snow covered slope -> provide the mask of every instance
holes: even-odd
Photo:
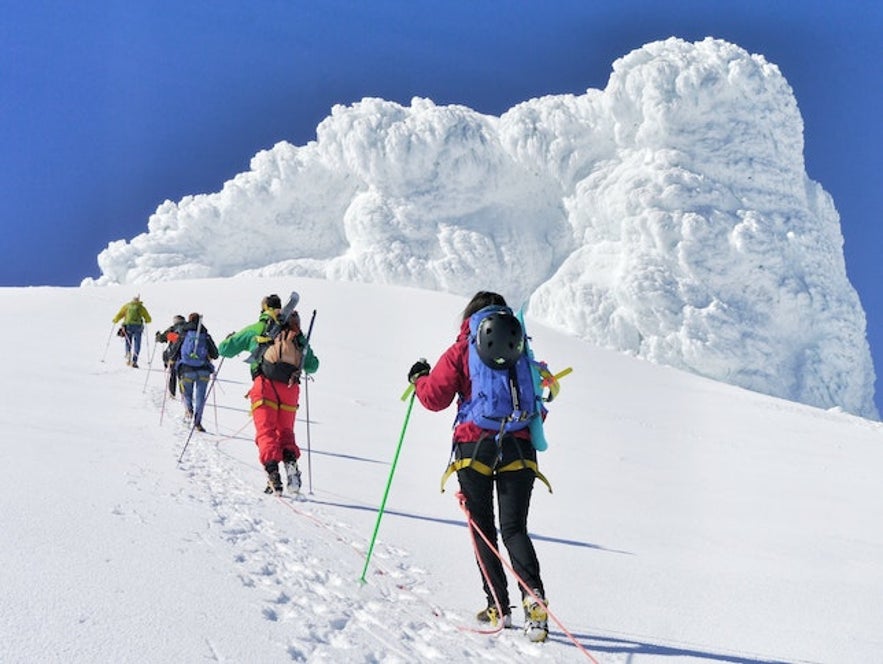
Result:
[[[594,347],[528,319],[537,353],[555,369],[573,366],[547,421],[550,449],[539,459],[556,492],[535,488],[531,525],[556,623],[549,643],[528,644],[517,630],[490,637],[468,631],[483,598],[453,480],[441,494],[439,480],[447,463],[453,411],[433,413],[414,407],[366,581],[358,582],[407,407],[400,399],[408,367],[420,355],[434,361],[454,337],[465,298],[415,289],[316,280],[236,278],[142,284],[140,292],[154,319],[149,338],[177,313],[201,312],[215,339],[254,320],[262,295],[299,289],[303,316],[318,309],[313,341],[322,364],[305,402],[296,428],[308,493],[304,502],[265,497],[245,399],[247,368],[240,360],[225,360],[205,421],[211,433],[193,437],[179,465],[186,433],[180,402],[163,399],[163,379],[148,347],[140,371],[127,368],[109,319],[133,293],[132,287],[0,289],[0,342],[7,350],[0,444],[0,570],[0,661],[5,663],[194,662],[589,662],[563,629],[603,664],[874,662],[881,652],[883,607],[883,495],[878,470],[883,462],[880,423],[783,401]]]

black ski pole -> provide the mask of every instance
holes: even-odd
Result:
[[[307,446],[307,459],[308,481],[308,494],[313,495],[312,483],[311,450],[310,427],[309,389],[309,383],[312,379],[310,376],[305,374],[305,394],[306,416]]]
[[[312,484],[311,446],[310,423],[309,394],[309,388],[310,376],[304,373],[305,383],[306,426],[307,436],[307,459],[308,481],[308,494],[313,495]],[[309,350],[310,340],[317,311],[314,309],[311,316],[305,343],[304,358]]]

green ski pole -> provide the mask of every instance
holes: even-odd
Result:
[[[397,463],[412,409],[416,395],[413,390],[407,390],[403,396],[403,401],[410,393],[410,398],[405,418],[385,490],[382,499],[374,529],[367,553],[363,570],[360,579],[361,583],[366,583],[366,574],[375,543],[386,502],[388,497]]]

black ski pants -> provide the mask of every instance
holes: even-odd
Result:
[[[458,443],[454,455],[459,459],[473,458],[496,471],[491,477],[469,467],[459,470],[457,474],[461,490],[465,497],[466,506],[474,522],[499,551],[494,506],[494,492],[495,486],[500,525],[499,532],[513,568],[531,589],[538,589],[545,598],[537,555],[527,530],[528,515],[535,474],[530,468],[499,472],[495,470],[520,459],[536,461],[536,453],[530,441],[505,435],[499,442],[490,437],[475,443]],[[509,610],[509,596],[506,576],[503,564],[476,532],[475,537],[478,554],[479,571],[483,566],[490,580],[491,588],[482,572],[481,577],[489,607],[495,605],[494,592],[506,614]],[[521,598],[527,594],[522,587]]]

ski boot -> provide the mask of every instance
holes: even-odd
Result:
[[[296,459],[292,453],[286,450],[283,454],[287,486],[292,493],[299,493],[302,485],[301,473],[298,467]]]
[[[545,599],[542,593],[539,589],[533,589],[533,593],[543,601],[539,602],[530,595],[525,595],[523,602],[525,617],[524,632],[528,639],[533,642],[542,642],[546,640],[548,636],[548,616]]]
[[[268,462],[265,467],[268,477],[267,487],[265,489],[265,494],[272,494],[281,495],[283,491],[283,486],[281,476],[278,467],[278,462]]]

